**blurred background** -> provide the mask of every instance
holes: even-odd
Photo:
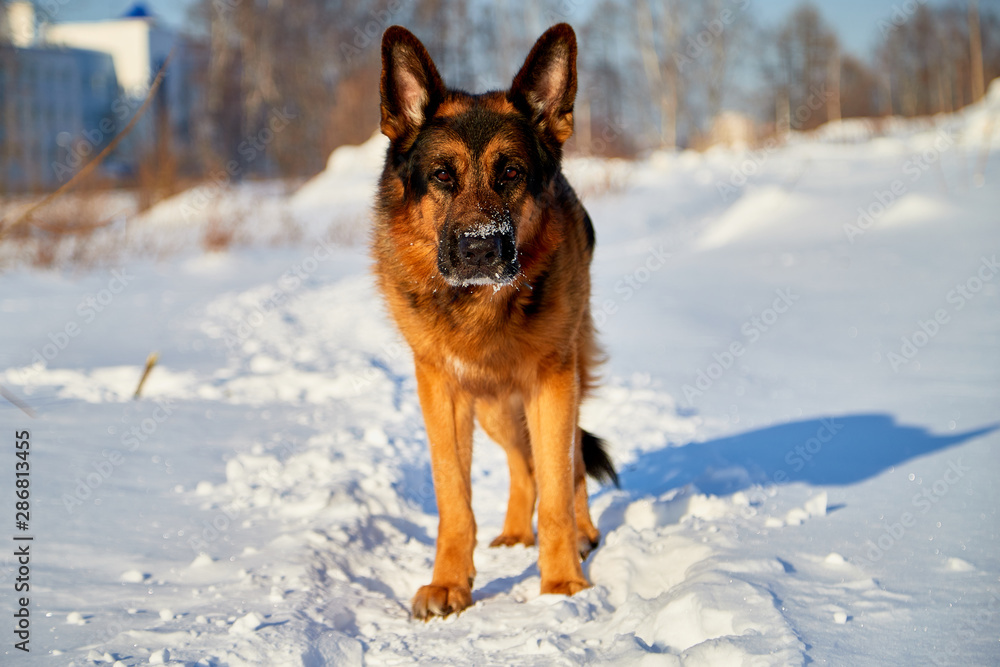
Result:
[[[303,179],[322,171],[332,150],[342,145],[363,143],[378,127],[379,36],[389,24],[405,24],[423,40],[449,85],[474,91],[505,87],[540,33],[553,22],[568,21],[577,29],[580,45],[576,132],[567,150],[572,154],[635,158],[658,148],[706,148],[716,144],[755,146],[794,131],[808,131],[838,119],[924,116],[957,110],[983,97],[986,84],[1000,73],[1000,3],[989,1],[852,0],[822,5],[784,0],[634,0],[541,0],[527,3],[448,0],[191,0],[129,3],[118,0],[0,1],[0,195],[46,192],[64,185],[113,140],[151,97],[138,123],[80,186],[89,189],[130,188],[138,192],[138,211],[196,184],[212,180]],[[150,86],[172,52],[162,85],[150,96]]]

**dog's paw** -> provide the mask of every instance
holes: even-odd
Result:
[[[412,612],[413,618],[426,621],[433,616],[447,616],[452,613],[460,612],[472,604],[471,587],[451,586],[441,586],[432,584],[421,587],[417,592],[412,601]]]
[[[576,579],[578,580],[554,581],[543,581],[541,585],[541,594],[558,594],[571,596],[580,591],[590,587],[590,584],[585,580]]]
[[[589,555],[599,544],[599,537],[592,539],[582,535],[578,537],[578,550],[582,561],[586,559]]]
[[[518,535],[502,533],[490,543],[490,547],[512,546],[519,544],[530,547],[535,545],[535,538],[533,534],[522,535]]]

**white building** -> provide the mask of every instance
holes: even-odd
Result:
[[[46,24],[42,31],[42,38],[47,45],[64,46],[103,52],[111,55],[118,80],[125,93],[137,98],[144,98],[153,79],[167,57],[177,38],[176,33],[162,26],[157,20],[141,3],[137,3],[120,19]]]
[[[10,40],[13,45],[19,47],[29,47],[33,45],[36,37],[36,20],[34,8],[31,2],[24,1],[10,2],[7,12],[5,28],[9,33]]]
[[[66,181],[85,161],[86,157],[74,146],[73,138],[83,136],[89,128],[97,128],[109,113],[118,90],[112,58],[105,53],[71,48],[50,48],[39,45],[35,32],[35,22],[30,3],[20,2],[12,4],[7,20],[3,22],[6,38],[0,41],[0,192],[55,188]],[[98,149],[109,140],[110,136],[88,152]]]
[[[7,4],[7,12],[0,25],[6,38],[0,42],[0,190],[51,189],[67,181],[128,124],[146,100],[152,83],[172,50],[177,48],[154,101],[101,168],[106,176],[127,177],[137,175],[140,164],[160,163],[165,151],[181,151],[191,148],[190,132],[194,91],[190,83],[193,66],[176,33],[163,25],[139,1],[119,19],[37,24],[35,3],[22,1]]]

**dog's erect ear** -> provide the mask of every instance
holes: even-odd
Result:
[[[533,121],[560,144],[566,141],[573,133],[573,106],[577,88],[576,69],[577,45],[574,31],[568,24],[562,23],[551,27],[539,38],[513,82],[511,91],[513,102],[525,104],[533,112]]]
[[[394,142],[411,140],[433,110],[445,97],[445,87],[435,66],[423,44],[409,31],[399,26],[392,26],[385,31],[382,40],[381,109],[381,132]]]

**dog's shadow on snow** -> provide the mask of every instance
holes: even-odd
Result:
[[[600,515],[598,528],[604,536],[623,524],[625,510],[631,501],[650,496],[654,497],[692,485],[704,494],[727,495],[756,486],[781,485],[799,482],[816,486],[850,485],[875,476],[883,471],[916,458],[944,450],[1000,429],[1000,424],[946,434],[935,434],[921,427],[901,425],[888,414],[860,414],[787,423],[720,438],[706,442],[667,447],[645,453],[620,470],[621,489],[612,502]],[[536,562],[520,573],[491,581],[473,594],[476,601],[510,593],[518,583],[538,574]],[[941,476],[951,469],[951,461],[942,465]],[[597,495],[614,491],[613,487],[605,487]],[[954,463],[961,465],[961,457],[954,457]]]
[[[897,466],[912,459],[946,449],[997,430],[1000,423],[972,430],[940,435],[919,427],[902,425],[886,414],[863,414],[799,421],[755,430],[702,443],[695,443],[646,452],[620,472],[621,487],[631,499],[660,494],[692,484],[702,493],[718,495],[730,494],[757,485],[780,485],[798,482],[817,486],[848,485],[870,478],[893,466]],[[616,527],[601,525],[602,532]]]

